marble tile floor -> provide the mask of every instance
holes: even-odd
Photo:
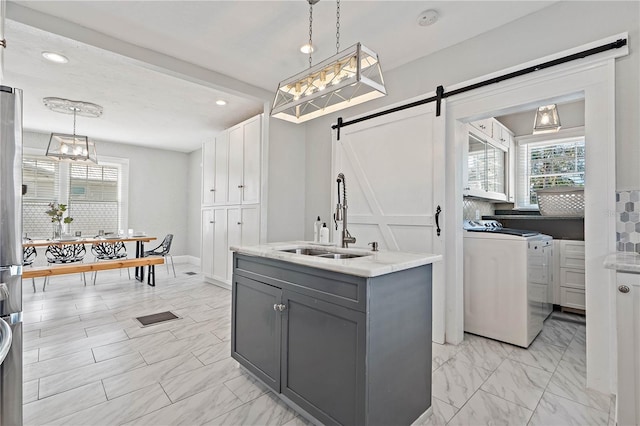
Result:
[[[155,288],[130,280],[116,271],[101,272],[96,285],[84,286],[76,276],[53,277],[44,294],[39,281],[37,294],[26,284],[24,295],[24,425],[309,425],[307,421],[285,405],[271,392],[242,371],[230,356],[230,291],[203,282],[201,275],[186,275],[198,267],[176,264],[177,279],[160,267]],[[585,326],[553,318],[547,321],[543,332],[528,350],[468,334],[460,346],[433,344],[433,412],[421,425],[473,425],[492,424],[527,425],[612,424],[613,403],[611,397],[585,388]],[[143,328],[132,318],[166,310],[176,313],[181,319]]]

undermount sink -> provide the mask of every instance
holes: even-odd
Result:
[[[296,249],[292,249],[280,250],[280,251],[298,254],[313,256],[331,254],[333,253],[326,250],[313,248],[294,248]]]
[[[326,253],[328,254],[317,255],[317,257],[325,258],[340,259],[344,259],[357,258],[365,256],[365,255],[356,254],[336,253]]]
[[[322,249],[307,247],[299,248],[280,250],[280,251],[297,254],[312,256],[323,258],[336,259],[346,259],[357,258],[361,257],[368,256],[364,254],[342,253],[338,253]]]

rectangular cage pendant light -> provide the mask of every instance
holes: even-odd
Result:
[[[537,109],[534,121],[533,134],[541,134],[557,132],[561,129],[561,125],[556,103],[551,105],[541,106]]]
[[[300,123],[386,95],[386,91],[380,65],[377,54],[360,43],[357,43],[320,63],[280,83],[271,110],[271,116],[296,123]]]
[[[97,156],[95,143],[89,140],[87,136],[71,134],[51,133],[50,140],[47,149],[46,156],[54,157],[60,160],[85,161],[91,161],[97,164]]]

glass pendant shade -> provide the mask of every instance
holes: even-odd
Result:
[[[540,134],[558,132],[561,126],[556,104],[551,104],[553,105],[541,106],[536,112],[534,123],[533,134]]]
[[[90,161],[97,163],[96,145],[85,136],[72,134],[52,133],[50,139],[47,149],[46,156],[56,157],[60,160],[85,161]]]
[[[357,43],[320,63],[290,78],[283,81],[279,84],[271,110],[271,116],[292,122],[299,123],[386,95],[386,91],[380,65],[377,54],[361,44]]]

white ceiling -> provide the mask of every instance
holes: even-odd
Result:
[[[306,68],[309,59],[297,49],[308,40],[308,4],[305,0],[282,1],[13,1],[8,8],[8,18],[26,22],[25,16],[38,15],[42,23],[52,16],[66,20],[59,33],[72,34],[73,40],[9,20],[6,27],[5,84],[25,89],[25,127],[45,132],[70,130],[71,117],[48,111],[42,104],[42,97],[53,96],[97,103],[105,107],[104,117],[98,119],[80,118],[77,132],[94,138],[186,151],[199,148],[201,142],[223,129],[261,111],[269,93],[277,87],[278,82]],[[378,52],[383,70],[387,71],[500,26],[548,6],[554,2],[504,1],[373,1],[341,0],[341,49],[359,41]],[[102,47],[115,39],[178,59],[177,64],[192,64],[216,72],[219,78],[207,87],[176,77],[174,72],[164,72],[138,61],[146,58],[129,58],[78,41],[93,43],[98,37],[104,36]],[[335,54],[335,1],[321,0],[314,8],[314,63]],[[431,7],[439,12],[440,20],[432,26],[422,28],[416,24],[419,13]],[[39,55],[44,50],[58,51],[69,57],[70,63],[63,65],[49,64]],[[230,104],[223,109],[214,105],[217,98],[225,98]],[[236,82],[246,84],[246,96],[242,96],[243,87]]]

